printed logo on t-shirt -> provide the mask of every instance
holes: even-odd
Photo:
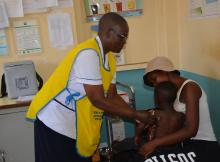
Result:
[[[94,111],[93,114],[93,118],[96,120],[102,120],[103,114],[103,112],[98,111]]]
[[[195,162],[197,161],[196,158],[197,157],[195,153],[196,152],[189,152],[187,153],[177,153],[161,154],[157,154],[159,155],[152,156],[149,158],[144,161],[146,162]]]

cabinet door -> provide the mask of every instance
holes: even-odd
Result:
[[[34,162],[34,132],[33,123],[30,122],[25,119],[25,115],[27,110],[27,107],[23,107],[21,108],[17,108],[0,110],[0,151],[4,151],[5,161],[8,162]],[[2,160],[1,158],[0,161]]]

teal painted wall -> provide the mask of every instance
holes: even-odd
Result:
[[[219,100],[220,94],[220,80],[218,80],[210,78],[193,73],[185,71],[181,71],[181,75],[184,77],[197,81],[204,90],[206,91],[209,103],[210,109],[211,118],[215,133],[218,140],[220,141],[220,128],[217,123],[220,123],[220,119],[217,117],[220,117],[220,104]],[[131,85],[135,88],[135,92],[136,108],[138,109],[142,109],[151,108],[154,106],[153,101],[153,89],[143,85],[142,78],[142,77],[144,73],[144,69],[140,69],[138,70],[131,70],[127,71],[117,72],[117,81],[118,81]],[[126,137],[129,137],[134,135],[134,126],[133,124],[129,122],[125,122]],[[105,123],[104,121],[103,125],[101,137],[102,142],[106,141],[106,130]]]

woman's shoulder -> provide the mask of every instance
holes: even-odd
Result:
[[[202,90],[200,86],[196,81],[190,79],[186,79],[188,80],[185,80],[182,86],[181,96],[184,98],[189,98],[187,97],[192,98],[194,95],[194,97],[198,97],[200,98],[202,94]]]

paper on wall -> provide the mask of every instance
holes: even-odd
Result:
[[[23,11],[23,7],[22,0],[3,0],[5,3],[8,15],[8,17],[23,17],[24,15]]]
[[[219,4],[220,4],[219,0],[205,0],[204,10],[205,16],[219,16],[220,7]]]
[[[8,54],[8,46],[6,36],[6,34],[4,30],[0,30],[0,56],[4,56]]]
[[[190,14],[191,18],[198,18],[200,19],[210,17],[215,17],[220,15],[220,0],[190,0]]]
[[[9,26],[8,16],[6,11],[6,7],[3,1],[0,1],[0,29],[3,28],[4,28]]]
[[[49,15],[48,16],[48,26],[50,42],[52,47],[57,48],[63,49],[70,45],[73,45],[74,43],[73,35],[72,30],[71,17],[69,13],[53,13]]]
[[[54,7],[58,6],[58,0],[34,0],[34,4],[36,8],[41,8]]]
[[[14,25],[14,30],[16,43],[17,51],[16,49],[17,54],[24,55],[34,53],[38,53],[42,51],[41,47],[39,31],[39,26],[36,20],[29,20],[27,21],[15,21],[13,25]]]
[[[47,8],[37,8],[36,5],[36,0],[23,0],[23,7],[24,13],[31,13],[46,12],[47,10]]]
[[[72,7],[73,5],[73,1],[71,0],[58,0],[58,7],[62,7],[60,8],[65,7]]]

